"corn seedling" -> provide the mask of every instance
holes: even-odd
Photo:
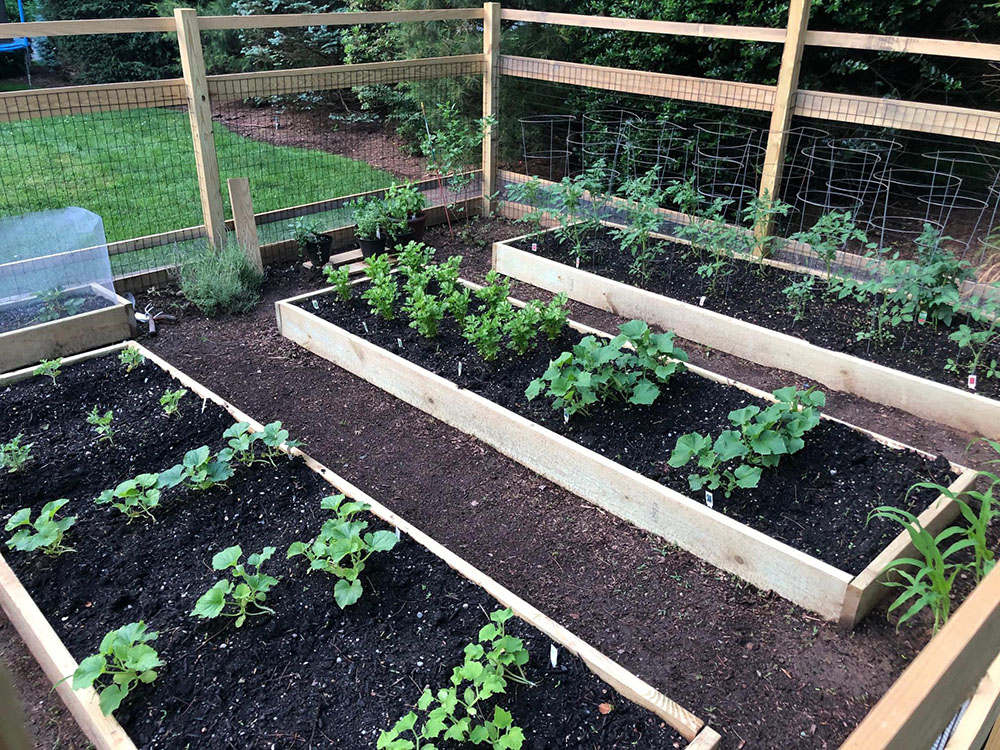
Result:
[[[130,373],[145,362],[145,358],[143,354],[133,347],[129,346],[121,350],[118,357],[120,362],[126,369],[126,373]]]
[[[43,360],[33,371],[33,375],[38,376],[46,376],[52,379],[54,385],[57,378],[61,373],[62,358],[57,358],[52,360]]]
[[[103,415],[98,412],[98,408],[94,406],[86,419],[87,423],[93,426],[95,431],[98,435],[98,442],[105,440],[113,444],[114,429],[112,428],[113,414],[112,410],[107,410]]]
[[[0,445],[0,468],[6,469],[10,473],[15,473],[23,468],[30,458],[30,453],[34,443],[20,444],[24,434],[19,434],[6,443]]]
[[[181,389],[167,389],[160,398],[159,402],[163,409],[165,416],[172,416],[179,413],[179,401],[188,393],[187,389],[179,388]]]
[[[47,556],[56,556],[75,550],[63,544],[65,532],[76,523],[76,516],[70,516],[56,520],[56,515],[70,500],[60,499],[44,504],[36,519],[32,523],[30,508],[22,508],[15,512],[5,525],[5,531],[15,531],[14,535],[5,542],[8,548],[25,552],[40,551]]]
[[[235,627],[241,627],[248,616],[274,614],[274,610],[264,605],[268,591],[278,583],[278,579],[261,573],[260,568],[274,553],[275,547],[266,547],[259,553],[250,555],[245,566],[239,562],[243,553],[239,544],[225,549],[213,556],[212,563],[213,570],[222,572],[232,569],[231,578],[219,579],[197,602],[190,615],[205,619],[214,619],[220,616],[235,617]],[[254,569],[251,574],[246,568]]]
[[[134,478],[122,482],[114,489],[104,490],[95,501],[98,505],[109,504],[128,518],[130,522],[139,518],[145,517],[153,521],[156,520],[152,512],[159,504],[160,497],[159,480],[159,474],[144,473],[138,475]]]
[[[364,534],[369,522],[356,519],[357,514],[370,510],[367,504],[354,501],[345,501],[344,494],[322,498],[321,508],[337,514],[324,523],[318,536],[310,542],[295,542],[289,547],[286,557],[304,556],[310,563],[309,572],[320,571],[333,575],[338,579],[334,587],[334,597],[339,607],[343,609],[357,602],[363,593],[363,588],[360,578],[369,557],[376,552],[387,552],[394,548],[398,540],[393,532],[384,530]]]
[[[116,710],[138,684],[150,684],[158,678],[156,670],[164,665],[155,649],[148,644],[158,638],[158,632],[147,631],[145,623],[138,621],[109,632],[102,640],[98,653],[87,657],[80,663],[72,676],[72,686],[74,690],[95,687],[99,693],[99,704],[103,715],[109,715]]]

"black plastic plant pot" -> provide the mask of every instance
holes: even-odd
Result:
[[[358,239],[363,257],[368,258],[372,257],[385,251],[385,238],[379,238],[365,239],[359,237]]]
[[[410,231],[404,233],[394,237],[388,242],[390,252],[397,252],[399,247],[407,245],[406,244],[417,239],[414,233]]]
[[[423,240],[426,226],[427,216],[423,211],[407,221],[408,233],[412,235],[412,240],[419,242]]]
[[[304,252],[308,259],[318,268],[326,264],[329,260],[332,238],[324,236],[322,239],[306,243],[304,247]]]

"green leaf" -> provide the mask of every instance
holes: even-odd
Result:
[[[742,488],[753,488],[757,487],[761,476],[761,471],[760,467],[755,467],[747,465],[741,465],[733,472],[736,479],[736,486]]]
[[[103,653],[89,656],[80,662],[72,677],[72,688],[76,690],[92,686],[95,680],[101,676],[104,672],[106,664],[106,659]]]
[[[206,619],[212,619],[220,615],[224,608],[226,603],[226,597],[232,587],[232,583],[226,580],[220,580],[213,585],[209,590],[198,599],[194,608],[190,614],[199,617]]]
[[[743,443],[741,434],[737,431],[733,430],[727,430],[722,432],[716,440],[714,446],[714,451],[717,455],[720,462],[724,462],[729,461],[735,458],[741,458],[747,454],[748,450],[745,444]]]
[[[341,578],[336,584],[334,590],[334,596],[337,603],[342,609],[354,604],[359,600],[362,594],[362,585],[360,581],[356,579],[349,583]]]
[[[102,690],[100,693],[99,705],[102,713],[106,716],[118,709],[121,703],[127,694],[127,690],[118,685],[110,685]]]
[[[214,570],[221,571],[229,568],[235,566],[238,562],[242,555],[242,548],[238,545],[234,545],[223,550],[215,554],[212,559],[212,566]]]
[[[660,394],[660,389],[655,385],[646,379],[642,379],[636,384],[629,402],[638,405],[649,405],[653,403]]]
[[[384,530],[380,530],[369,536],[371,540],[367,542],[370,549],[381,552],[392,550],[399,540],[393,532]]]

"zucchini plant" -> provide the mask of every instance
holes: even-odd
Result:
[[[213,457],[207,445],[186,452],[182,462],[159,474],[158,483],[159,488],[171,488],[183,484],[191,489],[204,491],[225,483],[234,473],[231,464],[221,452],[218,456]]]
[[[213,570],[222,572],[231,570],[229,578],[220,579],[204,594],[197,601],[190,615],[205,619],[214,619],[220,616],[235,617],[235,627],[240,628],[249,616],[258,616],[266,614],[274,614],[274,610],[264,604],[268,592],[279,582],[277,578],[261,573],[261,567],[275,552],[275,547],[266,547],[259,553],[249,555],[245,567],[240,561],[244,552],[238,544],[216,553],[211,561]]]
[[[144,621],[131,623],[106,634],[101,642],[98,653],[86,657],[72,674],[72,686],[74,690],[95,687],[99,694],[99,705],[103,715],[109,715],[119,707],[137,685],[153,683],[157,678],[157,670],[164,665],[157,652],[149,643],[159,638],[157,632],[147,630]]]
[[[94,502],[99,505],[109,504],[128,518],[130,522],[139,518],[145,517],[153,521],[157,520],[152,511],[159,505],[160,495],[159,474],[145,473],[119,483],[116,488],[104,490]]]
[[[358,519],[358,515],[369,510],[368,504],[355,501],[345,501],[345,496],[341,494],[321,499],[321,509],[333,512],[335,516],[324,523],[317,537],[308,542],[295,542],[288,549],[286,558],[302,556],[309,560],[309,572],[321,571],[333,575],[338,579],[334,587],[334,599],[342,610],[356,603],[364,593],[360,577],[367,561],[375,552],[388,552],[394,548],[398,540],[394,532],[383,530],[365,533],[369,522]]]
[[[19,434],[7,442],[0,445],[0,468],[6,469],[10,473],[15,473],[21,470],[30,459],[31,449],[35,443],[22,444],[23,434]]]
[[[15,512],[5,525],[5,531],[16,531],[6,542],[7,547],[19,551],[27,552],[40,551],[47,556],[56,556],[76,550],[63,544],[65,532],[76,523],[76,516],[70,516],[57,519],[56,515],[70,500],[63,498],[46,503],[41,509],[36,519],[32,522],[30,508],[22,508]]]

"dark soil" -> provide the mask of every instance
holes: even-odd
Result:
[[[164,469],[200,443],[219,447],[221,432],[232,420],[222,409],[189,396],[182,401],[180,418],[162,416],[157,401],[164,388],[178,385],[149,363],[128,376],[113,358],[68,367],[56,382],[33,378],[2,393],[12,429],[34,444],[32,463],[21,473],[0,478],[0,511],[5,517],[19,507],[37,508],[54,497],[67,497],[78,522],[67,535],[76,552],[53,559],[10,553],[15,571],[77,660],[93,652],[105,632],[140,618],[161,634],[154,645],[166,663],[154,685],[141,687],[115,715],[141,748],[372,747],[380,730],[408,711],[425,685],[442,687],[497,602],[406,537],[393,552],[370,558],[364,576],[365,596],[345,613],[332,602],[332,580],[308,575],[301,559],[284,560],[289,543],[311,538],[327,515],[318,504],[332,488],[298,459],[243,469],[224,487],[202,494],[175,490],[166,495],[156,523],[135,522],[90,501],[103,489],[139,471]],[[562,650],[558,668],[548,666],[549,639],[524,623],[512,621],[510,631],[523,638],[532,657],[526,673],[538,686],[512,689],[504,702],[536,748],[671,747],[682,740],[653,715],[621,699],[578,660]],[[266,601],[277,614],[252,618],[239,630],[228,621],[206,623],[187,616],[195,601],[219,576],[208,568],[213,553],[238,542],[247,554],[269,545],[279,549],[265,570],[281,579]],[[114,410],[115,445],[94,444],[82,414],[91,402]],[[603,702],[615,707],[605,715],[598,708]]]
[[[691,495],[686,478],[695,466],[674,469],[666,463],[679,436],[688,432],[717,435],[732,426],[726,415],[749,404],[767,405],[737,388],[712,382],[689,372],[673,377],[653,405],[642,407],[619,402],[594,406],[587,415],[579,413],[567,422],[543,397],[529,403],[524,394],[530,381],[544,372],[550,360],[571,349],[580,336],[571,331],[520,358],[507,350],[493,363],[483,361],[473,346],[464,340],[454,319],[445,320],[437,339],[425,339],[402,320],[386,321],[371,314],[366,303],[356,296],[346,304],[329,295],[299,303],[305,309],[591,449],[680,492]],[[776,470],[765,470],[758,488],[736,491],[730,499],[715,491],[714,508],[781,541],[851,573],[857,574],[901,531],[896,524],[876,520],[866,525],[869,512],[878,505],[896,505],[918,513],[935,499],[935,492],[906,492],[917,481],[934,481],[948,484],[952,476],[946,459],[930,462],[916,453],[891,449],[839,423],[824,422],[806,436],[806,449],[784,458]]]
[[[584,260],[579,267],[596,274],[696,305],[705,297],[702,307],[767,328],[794,335],[822,347],[854,356],[959,388],[965,388],[965,370],[959,376],[944,369],[949,357],[964,363],[970,356],[947,336],[959,326],[959,319],[950,328],[942,326],[936,329],[930,324],[903,324],[894,330],[896,340],[881,345],[857,341],[856,332],[867,330],[869,305],[849,299],[828,298],[822,294],[822,284],[817,284],[815,298],[809,302],[804,319],[796,322],[783,290],[804,275],[769,267],[760,275],[758,264],[732,260],[733,273],[719,284],[715,293],[709,293],[709,282],[694,273],[701,263],[685,254],[687,247],[676,243],[662,242],[663,252],[652,265],[651,277],[648,283],[628,273],[632,261],[607,230],[603,230],[586,244],[591,260]],[[531,251],[534,243],[538,255],[575,266],[575,259],[553,233],[549,232],[512,243],[521,250]],[[986,379],[981,371],[976,392],[991,397],[1000,397],[1000,379]],[[1000,358],[1000,351],[993,351],[992,358]]]
[[[7,306],[0,308],[0,333],[4,333],[45,322],[38,319],[46,306],[42,301],[32,300],[23,304]],[[67,294],[59,302],[64,305],[71,300],[82,300],[79,309],[72,314],[80,314],[112,306],[113,302],[95,293],[81,293]],[[64,314],[54,320],[60,319],[69,316]]]

